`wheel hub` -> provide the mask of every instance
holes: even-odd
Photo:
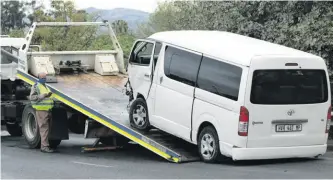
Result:
[[[133,116],[134,122],[138,127],[139,125],[139,127],[144,125],[146,122],[146,118],[147,116],[145,108],[141,105],[137,105],[135,109],[134,110]]]
[[[213,136],[209,134],[206,134],[202,137],[201,142],[201,148],[200,146],[202,156],[206,159],[211,159],[213,156],[215,152],[215,142]]]
[[[25,127],[26,134],[26,138],[30,139],[30,140],[34,138],[36,136],[37,130],[37,124],[35,116],[31,113],[29,114],[28,115],[27,121],[28,121],[26,126]]]

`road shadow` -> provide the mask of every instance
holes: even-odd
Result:
[[[169,163],[166,161],[158,155],[144,148],[137,144],[128,144],[126,147],[112,150],[108,150],[88,152],[83,152],[82,149],[84,147],[92,147],[92,140],[86,140],[82,138],[79,142],[72,140],[66,140],[62,141],[60,145],[58,146],[56,154],[62,155],[75,156],[85,157],[98,158],[108,159],[108,158],[116,160],[126,160],[148,162],[156,162]],[[39,151],[39,149],[33,149],[28,146],[23,137],[13,137],[9,136],[1,136],[1,147],[7,147],[25,149],[31,151]]]
[[[81,145],[60,145],[58,148],[59,153],[69,155],[91,157],[96,158],[100,158],[114,160],[124,160],[148,162],[166,162],[165,160],[156,154],[147,150],[139,145],[129,145],[123,148],[114,149],[110,150],[101,150],[95,151],[83,152],[83,148],[86,147],[91,147],[91,144],[83,144]]]
[[[130,144],[123,148],[116,149],[112,150],[108,150],[87,152],[83,152],[82,149],[84,147],[91,147],[93,141],[81,138],[77,142],[76,138],[73,140],[66,140],[61,143],[57,149],[57,154],[63,155],[84,157],[109,159],[112,160],[136,161],[144,163],[151,162],[171,163],[158,155],[152,152],[137,144]],[[232,166],[238,167],[247,166],[270,165],[298,163],[303,163],[319,161],[323,161],[326,160],[319,157],[318,159],[314,158],[298,158],[286,159],[264,160],[255,160],[237,161],[233,161],[230,159],[224,160],[217,163],[216,164]],[[7,147],[26,149],[32,151],[40,151],[37,149],[32,149],[28,146],[23,137],[1,136],[1,145]],[[186,164],[198,161],[182,162],[181,164]]]
[[[9,135],[8,136],[4,135],[6,136],[1,136],[1,147],[5,146],[6,147],[16,147],[20,148],[29,149],[29,147],[25,141],[23,137],[13,137]]]
[[[279,164],[279,165],[283,164],[302,163],[310,162],[321,161],[325,159],[307,158],[292,158],[290,159],[277,159],[259,160],[253,160],[235,161],[229,160],[221,162],[219,162],[220,164],[234,166],[240,167],[245,166],[249,166],[268,165],[275,165]]]

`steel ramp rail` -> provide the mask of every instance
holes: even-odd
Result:
[[[128,113],[127,115],[121,112],[117,106],[122,103],[112,102],[106,102],[109,106],[113,106],[114,111],[111,110],[103,112],[110,112],[109,115],[101,113],[101,110],[95,110],[97,106],[91,103],[97,102],[94,100],[85,98],[85,102],[82,102],[82,99],[88,95],[84,93],[90,93],[89,88],[84,91],[81,87],[75,92],[65,89],[64,84],[59,83],[51,83],[47,85],[53,93],[53,97],[67,105],[73,108],[91,118],[108,127],[118,133],[124,136],[146,148],[169,161],[177,163],[184,162],[200,160],[196,154],[196,147],[173,136],[163,132],[156,130],[152,130],[147,133],[142,133],[136,130],[131,128],[129,124],[124,122],[128,122]],[[22,71],[18,70],[17,77],[31,85],[33,85],[38,79]],[[110,94],[112,95],[112,89],[106,89],[109,91],[111,90]],[[94,97],[94,94],[90,95],[90,97]],[[77,94],[76,98],[72,97]],[[101,105],[97,108],[102,108]],[[91,108],[95,106],[95,109]]]

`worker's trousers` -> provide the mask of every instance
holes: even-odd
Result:
[[[49,139],[48,141],[50,125],[52,120],[51,111],[46,111],[36,110],[37,121],[39,128],[39,130],[41,138],[41,149],[46,148],[44,147],[49,147]]]

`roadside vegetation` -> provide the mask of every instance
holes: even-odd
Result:
[[[156,32],[170,30],[186,30],[190,29],[199,30],[219,30],[232,32],[249,36],[283,45],[319,55],[325,59],[330,70],[333,70],[333,2],[329,1],[174,1],[165,1],[167,2],[161,3],[146,23],[140,24],[136,31],[132,32],[125,21],[119,20],[112,23],[124,52],[125,56],[129,54],[132,44],[136,38],[146,37]],[[47,10],[41,5],[37,5],[35,1],[31,1],[23,3],[19,1],[1,1],[1,26],[2,34],[8,34],[14,37],[22,37],[27,27],[34,21],[101,21],[100,17],[98,13],[94,14],[88,14],[83,10],[77,10],[73,1],[52,1],[52,10]],[[105,50],[113,48],[109,37],[102,31],[98,31],[95,27],[88,27],[54,28],[41,28],[37,30],[33,44],[45,45],[43,50]]]

